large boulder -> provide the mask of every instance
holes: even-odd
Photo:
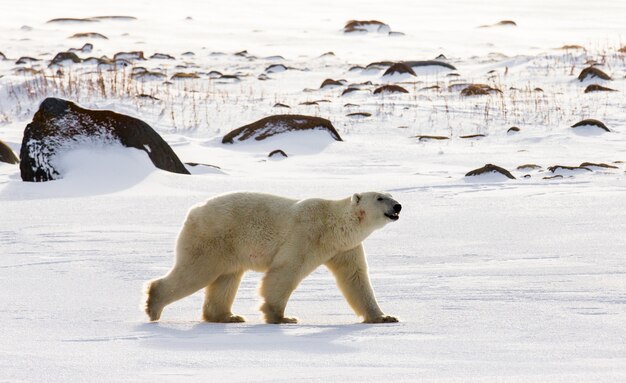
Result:
[[[242,141],[253,138],[258,141],[263,140],[269,137],[279,134],[294,131],[319,130],[327,131],[332,138],[337,141],[343,141],[330,121],[326,119],[312,116],[296,115],[274,115],[262,119],[234,130],[230,132],[223,138],[222,143],[227,143],[232,144],[238,141]]]
[[[117,144],[145,151],[154,165],[163,170],[183,174],[190,174],[168,144],[147,124],[139,119],[105,110],[91,110],[82,108],[71,102],[56,98],[47,98],[41,104],[32,121],[25,129],[20,152],[20,164],[21,176],[24,181],[42,182],[62,178],[61,170],[54,167],[55,157],[83,145],[96,144],[100,145]]]

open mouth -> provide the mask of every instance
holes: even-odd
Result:
[[[395,221],[399,219],[399,213],[394,213],[390,214],[386,213],[384,215],[388,218],[392,220],[393,221]]]

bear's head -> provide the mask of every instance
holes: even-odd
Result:
[[[372,192],[367,192],[363,193],[357,193],[352,196],[351,203],[355,209],[360,222],[365,224],[375,229],[383,227],[387,223],[398,220],[402,206],[388,193]]]

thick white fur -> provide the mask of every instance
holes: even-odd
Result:
[[[145,310],[152,321],[158,320],[164,307],[205,287],[206,292],[202,318],[212,322],[243,322],[245,318],[232,314],[231,308],[243,273],[248,270],[265,272],[260,289],[264,302],[261,308],[267,323],[296,323],[297,319],[283,316],[288,299],[302,279],[324,263],[335,275],[339,287],[356,313],[369,323],[396,322],[396,318],[384,315],[377,303],[369,280],[362,242],[371,233],[392,220],[383,214],[391,212],[396,201],[387,194],[368,192],[340,200],[307,199],[299,201],[272,195],[256,193],[234,193],[218,196],[190,210],[177,240],[175,264],[168,274],[161,278],[150,281],[146,286],[147,296]]]

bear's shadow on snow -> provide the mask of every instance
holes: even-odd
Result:
[[[186,329],[176,328],[164,323],[146,323],[136,326],[135,331],[142,334],[138,336],[147,347],[206,351],[225,350],[270,351],[285,350],[312,353],[346,353],[358,351],[358,348],[336,342],[361,336],[357,334],[366,332],[376,325],[364,324],[338,325],[278,325],[256,324],[220,324],[203,322]]]

